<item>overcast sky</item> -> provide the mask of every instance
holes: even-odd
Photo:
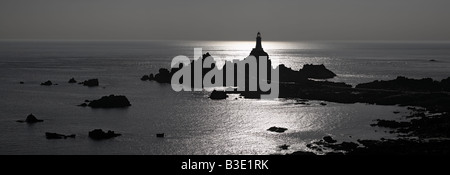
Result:
[[[230,0],[224,1],[202,0],[76,0],[0,0],[0,39],[73,39],[80,40],[84,39],[101,40],[253,40],[257,31],[261,31],[265,40],[419,40],[450,40],[450,0],[276,0]]]

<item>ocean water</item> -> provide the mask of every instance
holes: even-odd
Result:
[[[295,99],[255,100],[232,97],[225,100],[216,101],[207,99],[209,92],[174,92],[170,85],[139,80],[142,75],[157,72],[160,67],[168,68],[173,57],[181,54],[193,58],[195,48],[202,48],[204,53],[208,52],[219,61],[245,58],[254,46],[254,41],[152,41],[0,41],[0,131],[0,154],[184,154],[283,154],[299,150],[309,150],[305,145],[328,134],[340,141],[353,141],[360,139],[395,138],[384,129],[368,126],[376,119],[400,119],[409,112],[405,107],[359,104],[345,104],[325,102],[327,106],[321,106],[319,101],[309,101],[310,105],[298,105]],[[416,78],[430,77],[439,80],[450,76],[450,42],[263,42],[263,47],[275,64],[283,64],[294,69],[300,69],[303,64],[323,64],[338,75],[329,81],[342,81],[353,85],[363,82],[392,79],[399,75]],[[108,94],[126,95],[132,104],[128,109],[96,109],[77,107],[87,99],[92,100]],[[95,141],[88,138],[88,132],[97,128],[115,131],[124,135],[109,140]],[[66,82],[73,77],[79,81],[98,77],[101,86],[91,88]],[[45,138],[45,132],[53,132],[78,135],[75,139],[49,140]],[[45,122],[31,125],[14,122],[25,117],[31,113]],[[274,133],[265,131],[272,126],[287,127],[286,133]],[[40,86],[40,83],[49,80],[60,85],[54,86]],[[277,147],[284,144],[290,145],[289,150],[282,150]],[[156,133],[166,133],[166,138],[156,138]],[[399,111],[399,115],[392,112]]]

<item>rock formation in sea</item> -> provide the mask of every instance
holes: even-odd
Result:
[[[213,90],[212,93],[211,93],[209,98],[211,99],[218,100],[222,99],[226,99],[228,96],[225,91],[219,91]]]
[[[75,78],[72,77],[68,82],[69,83],[77,83],[77,80],[76,82]]]
[[[27,123],[31,124],[45,121],[43,120],[37,119],[33,114],[29,114],[26,118],[25,120],[17,120],[17,122],[23,123]]]
[[[274,127],[270,127],[270,128],[266,130],[273,132],[282,133],[286,131],[287,130],[289,130],[287,128],[272,126]]]
[[[93,130],[88,133],[89,137],[95,140],[101,140],[108,139],[120,136],[122,135],[118,133],[113,132],[115,131],[108,130],[108,132],[105,132],[101,129],[95,129]]]
[[[45,86],[49,86],[53,85],[52,81],[48,80],[48,81],[42,83],[39,85]]]
[[[111,95],[107,96],[104,96],[99,99],[90,101],[88,105],[87,106],[94,108],[120,108],[127,107],[131,106],[131,104],[127,98],[126,96],[120,95]]]
[[[99,86],[99,80],[97,79],[88,79],[90,80],[86,80],[78,84],[82,84],[84,86],[92,87]]]
[[[241,63],[245,63],[246,59],[239,61],[236,60],[232,62],[227,60],[221,70],[218,68],[215,61],[212,63],[210,68],[202,68],[202,79],[209,71],[222,71],[223,86],[229,86],[226,83],[226,71],[234,70],[233,74],[234,78],[233,86],[237,86],[237,76],[243,76],[247,85],[250,78],[260,80],[260,70],[259,66],[261,59],[265,59],[267,63],[267,81],[270,81],[270,77],[272,67],[272,63],[268,54],[264,50],[262,46],[261,35],[258,31],[256,39],[256,46],[252,50],[248,56],[254,56],[256,59],[257,67],[256,77],[250,77],[248,70],[246,73],[238,75],[237,68],[237,64]],[[279,71],[279,82],[302,82],[308,80],[309,78],[318,79],[327,79],[332,78],[336,76],[336,74],[329,70],[323,65],[316,65],[308,64],[304,65],[302,69],[298,70],[293,70],[282,64],[276,67]],[[159,69],[159,72],[153,77],[145,75],[140,78],[144,81],[153,79],[160,83],[171,83],[172,76],[185,65],[180,64],[179,68],[173,68],[170,70],[163,68]],[[194,71],[196,62],[203,62],[198,65],[203,65],[205,59],[212,56],[208,53],[203,54],[201,58],[195,60],[191,60],[190,64],[186,66],[191,66],[191,86],[194,87]],[[259,95],[256,93],[251,93],[258,97],[261,93],[258,85],[257,91],[259,91]],[[179,79],[180,83],[183,82],[183,79]],[[228,68],[226,67],[232,65],[233,67]],[[214,77],[212,81],[215,81],[215,77]],[[248,92],[248,89],[244,90]]]
[[[399,90],[408,91],[420,91],[424,92],[435,91],[433,92],[440,91],[450,91],[450,77],[446,78],[439,82],[434,80],[430,78],[417,79],[413,79],[401,76],[398,76],[396,79],[392,80],[382,81],[384,80],[380,81],[377,80],[372,82],[359,84],[355,88],[377,89]]]

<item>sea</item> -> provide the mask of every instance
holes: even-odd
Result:
[[[397,134],[391,134],[389,129],[369,126],[377,119],[406,120],[405,116],[411,112],[406,107],[373,105],[360,103],[346,104],[317,101],[308,101],[306,105],[297,102],[303,99],[247,99],[232,96],[224,100],[212,100],[208,98],[209,90],[191,92],[175,92],[169,84],[162,84],[152,81],[140,81],[142,75],[158,72],[159,68],[169,68],[174,56],[183,55],[193,59],[195,48],[201,48],[204,53],[209,52],[219,63],[227,60],[242,59],[248,56],[251,50],[255,45],[255,41],[48,41],[26,40],[2,40],[0,46],[0,155],[26,155],[30,154],[49,155],[95,155],[99,154],[130,155],[256,155],[287,154],[297,151],[312,151],[306,145],[329,135],[340,142],[367,139],[395,138]],[[323,64],[338,76],[327,81],[344,82],[352,85],[377,80],[387,80],[402,76],[413,78],[431,78],[439,80],[450,76],[450,42],[419,41],[309,41],[287,42],[263,41],[262,45],[274,65],[283,64],[295,70],[301,69],[304,64]],[[110,94],[125,95],[133,105],[127,108],[105,109],[96,109],[76,106],[87,100],[94,100]],[[88,137],[88,132],[95,129],[112,130],[123,135],[115,138],[104,140],[93,140]],[[99,87],[88,87],[77,84],[69,84],[68,80],[73,77],[79,82],[97,77],[100,83]],[[46,139],[45,132],[54,132],[64,134],[76,134],[76,138],[58,139]],[[45,122],[33,124],[19,123],[15,120],[23,120],[31,113]],[[266,130],[272,126],[283,127],[289,129],[283,133],[275,133]],[[47,79],[57,84],[53,86],[41,86]],[[157,133],[166,133],[164,138],[155,137]],[[289,145],[288,149],[281,149],[280,145]]]

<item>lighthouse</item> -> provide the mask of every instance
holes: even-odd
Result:
[[[255,48],[253,48],[250,54],[251,55],[256,57],[258,61],[260,58],[260,56],[265,56],[267,60],[269,57],[269,55],[263,50],[262,45],[262,41],[261,34],[259,31],[257,34],[256,40],[256,44]]]
[[[261,35],[259,31],[257,34],[256,41],[256,45],[255,49],[259,50],[263,50],[261,43]]]

